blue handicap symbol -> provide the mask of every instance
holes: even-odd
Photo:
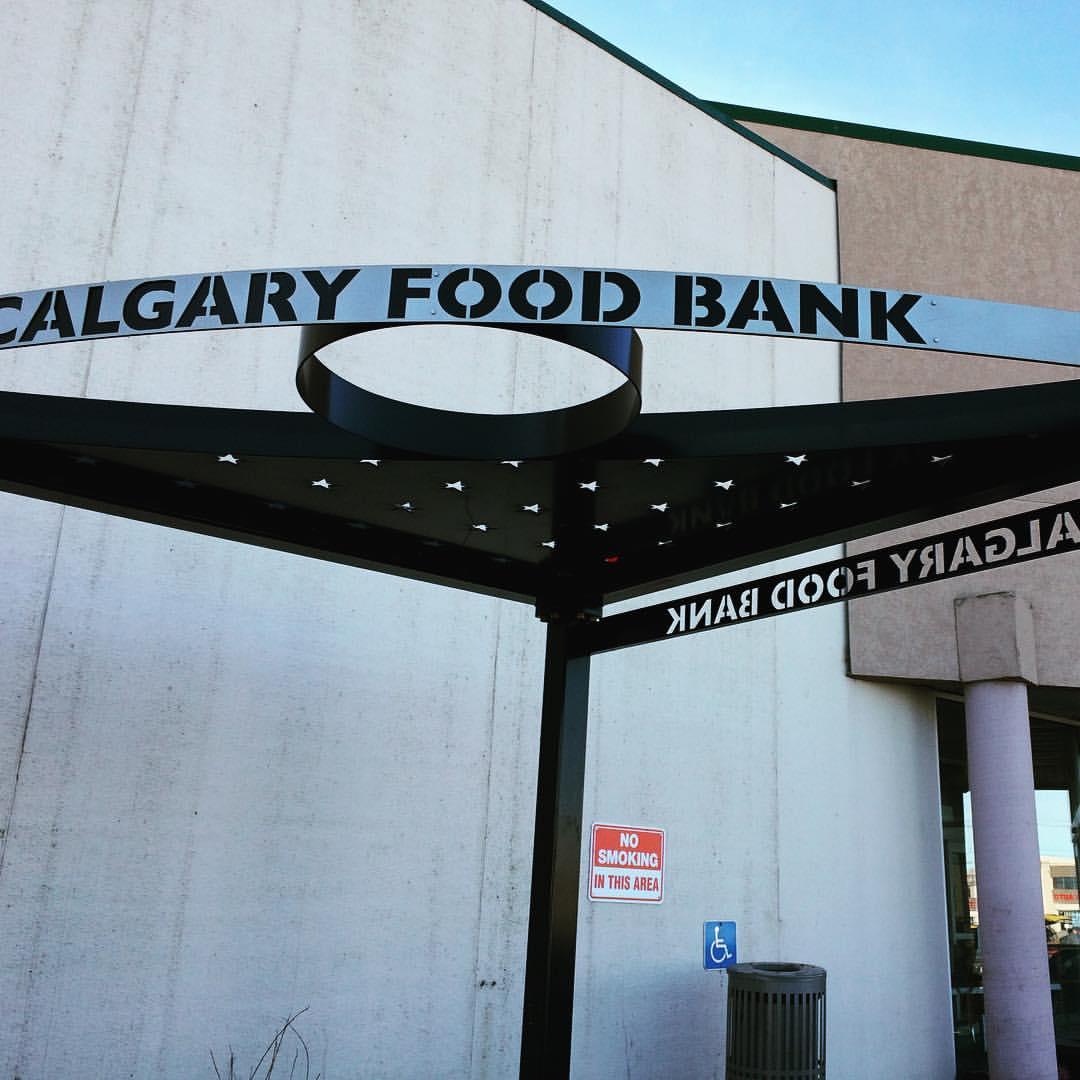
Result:
[[[734,921],[706,921],[704,925],[704,968],[708,970],[725,968],[736,963],[736,925]]]

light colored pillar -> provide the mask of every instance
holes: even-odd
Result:
[[[1037,683],[1033,623],[1030,607],[1011,592],[958,599],[955,608],[960,674],[965,686],[968,771],[971,800],[988,1048],[991,1080],[1055,1080],[1058,1076],[1042,901],[1027,691],[1027,683]]]

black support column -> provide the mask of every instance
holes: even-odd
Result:
[[[540,740],[531,897],[525,981],[520,1071],[522,1080],[555,1080],[569,1076],[570,1064],[581,843],[590,658],[580,646],[581,619],[554,619],[548,623]]]

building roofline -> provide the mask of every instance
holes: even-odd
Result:
[[[826,176],[745,126],[718,106],[702,101],[678,85],[542,0],[523,0],[530,6],[572,31],[714,120],[719,122],[744,138],[831,190],[835,190],[836,185],[834,180]]]
[[[1080,157],[1051,152],[1025,149],[995,144],[848,122],[720,102],[701,101],[701,105],[718,118],[731,118],[744,122],[759,123],[850,138],[968,156],[979,157],[1047,168],[1080,171]]]

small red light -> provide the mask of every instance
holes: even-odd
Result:
[[[620,555],[610,555],[604,557],[603,561],[608,564],[613,564],[618,563],[620,559]]]

